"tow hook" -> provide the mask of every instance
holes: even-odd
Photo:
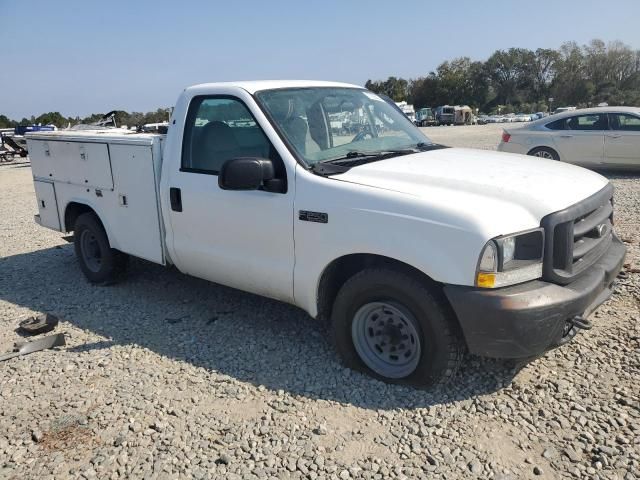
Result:
[[[579,316],[576,316],[569,320],[570,324],[575,327],[579,329],[585,330],[589,330],[591,329],[593,325],[591,321],[583,317]]]

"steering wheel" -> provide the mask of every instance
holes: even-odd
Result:
[[[369,126],[362,130],[352,139],[351,143],[352,143],[365,140],[374,138]]]

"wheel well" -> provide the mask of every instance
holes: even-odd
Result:
[[[546,146],[536,146],[538,147],[531,148],[527,153],[527,155],[531,155],[532,153],[533,152],[537,150],[547,150],[552,152],[558,155],[558,152],[554,148]]]
[[[65,231],[70,232],[74,230],[75,223],[78,217],[83,214],[90,212],[95,214],[95,211],[90,207],[84,204],[78,203],[76,202],[72,202],[67,205],[65,212],[64,219]]]
[[[377,267],[384,267],[402,271],[411,275],[427,283],[439,288],[439,284],[421,271],[410,265],[392,258],[373,254],[350,254],[334,260],[325,268],[320,279],[318,288],[317,301],[318,312],[317,316],[319,319],[326,320],[330,318],[333,304],[338,293],[341,288],[347,280],[360,271],[366,268]]]

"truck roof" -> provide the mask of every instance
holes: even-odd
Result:
[[[207,88],[224,87],[236,87],[241,88],[252,94],[258,91],[271,89],[292,88],[325,87],[363,88],[359,85],[336,82],[309,80],[261,80],[259,81],[243,81],[223,82],[207,83],[191,86],[185,89],[185,91]]]

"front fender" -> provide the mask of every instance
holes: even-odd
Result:
[[[377,209],[375,205],[365,206],[356,204],[348,206],[334,204],[327,209],[327,223],[318,223],[296,219],[294,227],[295,243],[294,292],[295,303],[315,317],[317,313],[317,303],[319,283],[325,269],[335,260],[348,255],[365,254],[388,258],[409,265],[438,282],[472,286],[478,257],[486,241],[482,234],[465,230],[461,227],[412,215]]]

